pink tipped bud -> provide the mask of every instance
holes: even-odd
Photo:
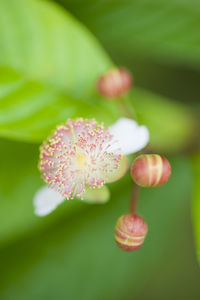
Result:
[[[115,240],[118,246],[122,249],[126,251],[132,251],[136,250],[142,246],[146,235],[148,230],[148,227],[145,221],[140,217],[136,215],[128,214],[121,216],[118,220],[115,229]]]
[[[132,77],[129,71],[125,69],[121,68],[117,69],[117,68],[110,70],[102,76],[99,79],[97,83],[97,87],[100,94],[107,98],[116,98],[122,96],[127,93],[130,89],[132,85]]]
[[[169,179],[171,175],[171,167],[169,162],[165,157],[155,154],[149,154],[147,155],[142,155],[136,158],[131,167],[131,175],[133,179],[139,186],[146,187],[153,187],[160,186],[166,183]]]

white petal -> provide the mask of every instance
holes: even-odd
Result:
[[[146,146],[149,140],[149,132],[146,126],[142,125],[143,126],[139,126],[136,121],[126,118],[120,118],[117,122],[110,126],[110,130],[111,132],[115,137],[118,142],[118,144],[122,151],[122,154],[127,155],[136,152],[140,150]]]
[[[54,210],[60,203],[64,201],[65,198],[59,193],[51,189],[47,186],[44,186],[37,191],[34,197],[34,205],[35,211],[34,209],[35,214],[39,216],[43,216],[48,214]]]

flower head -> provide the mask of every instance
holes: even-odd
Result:
[[[77,196],[83,198],[83,194],[87,185],[88,186],[93,188],[100,187],[105,183],[107,178],[112,172],[118,168],[120,159],[121,158],[120,149],[115,148],[115,142],[113,136],[108,129],[104,129],[103,125],[98,125],[95,120],[85,120],[81,119],[69,120],[63,125],[59,126],[48,140],[44,142],[40,149],[40,159],[39,168],[43,175],[44,181],[49,184],[49,187],[60,193],[60,194],[68,199]]]

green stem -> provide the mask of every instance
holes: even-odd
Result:
[[[120,98],[116,99],[116,103],[119,109],[123,116],[131,119],[136,119],[136,115],[132,107],[129,102],[129,97],[130,96],[126,95]]]
[[[138,200],[139,191],[139,187],[135,182],[133,185],[131,197],[130,206],[130,213],[134,215],[136,213]]]

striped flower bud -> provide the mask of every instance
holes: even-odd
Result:
[[[169,179],[171,175],[171,168],[170,164],[166,158],[162,156],[155,154],[150,154],[146,155],[142,155],[136,158],[131,167],[131,175],[133,179],[139,186],[146,187],[153,187],[160,186],[166,183]]]
[[[115,240],[118,246],[122,249],[126,251],[132,251],[136,250],[141,247],[143,243],[148,230],[148,227],[145,221],[140,217],[136,215],[128,214],[124,215],[122,215],[118,220],[116,224],[115,231]]]
[[[103,75],[100,77],[97,83],[97,88],[100,94],[107,98],[115,98],[120,97],[127,93],[130,89],[132,85],[132,77],[129,71],[125,69],[121,68],[118,69],[116,68],[108,71]]]

